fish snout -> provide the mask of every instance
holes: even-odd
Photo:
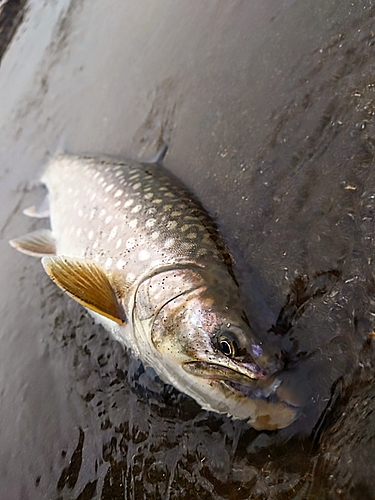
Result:
[[[262,372],[268,376],[271,376],[283,370],[284,366],[284,362],[282,357],[281,352],[276,351],[270,352],[265,352],[264,348],[259,344],[252,344],[251,350],[252,354],[252,363],[256,364]]]

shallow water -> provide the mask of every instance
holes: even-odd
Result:
[[[107,2],[63,0],[45,3],[30,0],[28,15],[3,59],[0,74],[0,244],[2,264],[0,268],[0,444],[0,498],[5,500],[42,498],[85,499],[126,499],[374,498],[374,391],[371,385],[374,372],[373,334],[374,324],[373,222],[375,203],[374,145],[375,84],[373,66],[375,36],[373,2],[272,0],[266,3],[234,1],[125,1],[115,7]],[[305,413],[291,428],[279,433],[259,433],[238,422],[201,410],[192,400],[158,381],[87,316],[81,307],[61,294],[44,273],[38,261],[13,252],[6,241],[45,224],[24,217],[21,210],[42,197],[33,185],[47,158],[59,148],[72,153],[102,153],[137,158],[150,158],[163,140],[170,145],[164,164],[196,194],[216,220],[236,259],[236,275],[242,285],[247,311],[257,335],[267,341],[272,329],[290,357],[284,383],[307,397]]]

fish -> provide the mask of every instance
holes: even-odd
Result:
[[[23,211],[27,216],[50,218],[50,229],[41,229],[11,240],[10,245],[25,254],[40,258],[46,273],[63,291],[79,303],[138,359],[146,366],[152,367],[161,380],[191,397],[204,409],[245,421],[256,430],[272,430],[286,428],[297,418],[299,409],[282,385],[280,376],[283,366],[280,356],[255,337],[241,303],[239,286],[233,273],[232,259],[221,238],[215,223],[203,206],[182,183],[162,166],[162,154],[154,163],[120,160],[109,157],[95,157],[58,154],[50,160],[41,179],[47,190],[47,199],[39,208],[31,207]]]

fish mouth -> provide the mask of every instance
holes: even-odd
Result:
[[[218,364],[196,361],[184,363],[183,367],[185,371],[199,377],[220,382],[227,389],[242,397],[258,400],[260,399],[272,404],[284,403],[293,410],[300,408],[292,398],[284,397],[279,396],[278,390],[282,382],[275,374],[270,377],[265,376],[262,372],[259,377],[259,366],[252,376],[248,376],[232,369]]]
[[[242,396],[253,399],[263,399],[272,402],[276,403],[280,402],[276,394],[276,390],[279,386],[281,382],[276,379],[270,384],[266,388],[261,388],[257,386],[253,387],[229,380],[223,380],[224,383],[229,387],[242,395]]]

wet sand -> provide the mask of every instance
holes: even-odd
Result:
[[[44,498],[158,499],[337,498],[373,498],[374,432],[372,379],[374,371],[373,339],[374,323],[373,222],[375,203],[374,152],[373,9],[371,3],[342,1],[304,3],[287,0],[263,3],[208,1],[125,1],[115,7],[105,2],[64,0],[46,3],[30,0],[28,12],[0,66],[0,219],[0,319],[0,500]],[[272,329],[290,355],[284,383],[308,395],[304,416],[284,433],[259,433],[231,419],[202,411],[194,402],[158,381],[86,315],[82,308],[61,294],[45,275],[38,261],[13,252],[7,240],[47,224],[24,217],[21,210],[41,199],[41,188],[33,188],[46,160],[59,148],[71,153],[108,154],[130,158],[150,158],[163,140],[170,145],[164,164],[190,188],[213,215],[236,259],[235,269],[255,332],[266,342]]]

